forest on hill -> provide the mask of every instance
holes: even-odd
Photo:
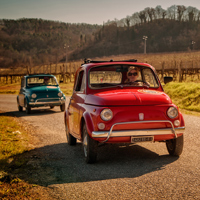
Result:
[[[91,43],[81,49],[77,49],[71,56],[72,60],[73,59],[88,57],[99,57],[111,55],[128,54],[140,53],[144,53],[145,41],[146,43],[146,53],[170,52],[200,50],[200,11],[196,8],[192,7],[178,6],[174,5],[165,10],[160,6],[155,7],[157,8],[146,8],[142,11],[135,13],[131,16],[127,16],[126,18],[119,20],[109,21],[103,25],[104,26],[95,33],[95,40]]]
[[[123,19],[110,21],[109,20],[101,26],[100,25],[80,24],[74,24],[38,19],[26,19],[10,20],[4,19],[0,20],[0,68],[24,66],[31,66],[62,62],[73,60],[123,54],[144,53],[146,44],[146,53],[168,52],[200,50],[200,11],[194,7],[187,7],[180,5],[173,5],[166,10],[159,6],[155,8],[145,8],[144,10],[135,13],[131,16],[127,16]]]
[[[101,26],[97,25],[83,24],[85,23],[77,24],[73,24],[47,20],[37,19],[32,19],[25,18],[21,19],[15,20],[10,20],[4,19],[0,20],[0,68],[14,67],[23,66],[31,66],[54,63],[60,62],[65,56],[76,49],[81,48],[81,45],[92,40],[94,34]]]

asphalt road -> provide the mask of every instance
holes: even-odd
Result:
[[[165,143],[151,143],[139,145],[105,145],[98,148],[98,160],[96,164],[86,164],[84,161],[83,151],[80,143],[73,147],[66,144],[66,140],[64,128],[64,114],[60,111],[58,107],[51,110],[49,108],[43,109],[34,109],[29,116],[25,112],[19,113],[17,110],[16,95],[0,95],[0,110],[7,114],[12,113],[25,123],[29,123],[34,129],[34,136],[38,138],[37,144],[35,149],[31,151],[32,155],[32,159],[28,162],[26,170],[20,174],[20,177],[31,183],[40,185],[49,188],[52,193],[52,199],[174,199],[200,199],[200,142],[199,138],[200,122],[200,118],[195,116],[184,115],[186,126],[184,141],[184,149],[181,157],[173,157],[169,156],[166,148]]]

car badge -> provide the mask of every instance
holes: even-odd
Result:
[[[144,113],[139,113],[139,120],[144,120]]]
[[[49,97],[48,94],[47,97]]]

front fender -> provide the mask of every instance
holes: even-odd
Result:
[[[94,130],[94,126],[91,115],[87,112],[84,112],[83,115],[84,120],[86,124],[87,130],[90,137],[92,138],[92,133]]]
[[[179,126],[184,127],[185,125],[184,119],[182,113],[179,113],[180,117],[181,125]]]
[[[24,102],[25,103],[25,100],[28,106],[30,101],[27,95],[25,95]],[[24,104],[24,105],[25,105],[26,104]]]

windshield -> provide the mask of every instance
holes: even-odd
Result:
[[[139,86],[144,86],[151,87],[155,88],[159,86],[154,73],[150,68],[142,66],[126,65],[112,65],[108,66],[104,66],[96,67],[90,69],[89,76],[89,84],[90,88],[95,89],[105,87],[111,87],[119,85],[124,86],[130,86],[134,87]]]
[[[49,85],[58,85],[58,84],[55,77],[47,76],[34,76],[36,77],[31,77],[27,78],[27,86],[30,87],[40,86]]]

